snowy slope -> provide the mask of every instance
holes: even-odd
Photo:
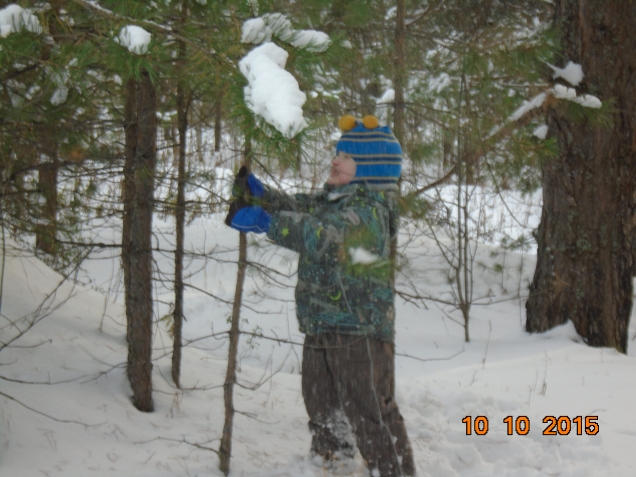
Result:
[[[223,420],[222,386],[227,348],[222,333],[226,329],[235,280],[236,234],[222,225],[218,217],[193,223],[187,232],[190,251],[207,251],[208,258],[192,257],[189,266],[191,287],[186,291],[186,338],[194,341],[184,351],[182,374],[184,390],[175,389],[170,378],[170,338],[161,324],[155,335],[154,414],[141,414],[132,407],[123,365],[126,359],[124,315],[120,297],[116,300],[117,262],[107,250],[93,256],[81,278],[89,287],[64,283],[41,305],[62,279],[37,259],[13,249],[7,260],[0,338],[4,343],[17,332],[8,319],[23,327],[36,315],[42,318],[0,355],[0,477],[63,476],[220,476],[216,454]],[[520,286],[523,292],[534,266],[532,257],[525,256],[520,277],[521,255],[507,253],[504,275],[476,266],[476,294],[489,306],[472,306],[471,343],[464,343],[458,313],[431,301],[420,305],[398,301],[397,364],[398,399],[411,438],[420,476],[450,477],[495,476],[631,476],[636,474],[636,414],[632,410],[636,371],[634,340],[628,357],[609,349],[591,349],[578,340],[571,324],[541,335],[525,334],[523,304],[511,297]],[[298,374],[300,346],[242,337],[240,383],[246,387],[235,387],[237,415],[235,420],[232,476],[268,477],[283,476],[367,475],[360,460],[329,472],[308,458],[309,439]],[[250,248],[249,259],[277,270],[276,281],[267,286],[256,272],[249,275],[242,328],[293,342],[303,342],[295,321],[292,289],[282,285],[294,284],[294,255],[274,248],[261,237]],[[408,244],[409,278],[419,290],[443,298],[448,286],[432,243],[422,239]],[[595,435],[544,435],[544,416],[598,416],[599,433]],[[528,416],[531,426],[527,436],[506,435],[505,416]],[[466,435],[465,416],[486,416],[490,422],[487,435]],[[157,286],[158,317],[169,311],[170,290]],[[489,266],[504,256],[491,247],[481,246],[478,259]],[[158,273],[170,274],[171,254],[157,252]],[[105,230],[101,239],[115,238],[117,232]],[[169,230],[172,224],[157,222],[157,230]],[[220,336],[199,339],[214,332]]]

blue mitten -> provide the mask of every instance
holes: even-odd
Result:
[[[264,195],[264,187],[262,183],[254,174],[250,174],[247,179],[248,186],[251,194],[253,197],[262,198]]]
[[[246,166],[242,166],[239,171],[235,179],[232,189],[232,196],[235,198],[244,197],[247,192],[251,197],[260,198],[264,197],[264,187],[261,181],[253,174],[249,170]]]
[[[231,222],[231,227],[241,232],[267,233],[269,229],[271,218],[272,217],[259,206],[252,206],[240,209],[234,216]]]

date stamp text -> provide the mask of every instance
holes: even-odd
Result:
[[[598,416],[578,416],[571,418],[568,416],[545,416],[542,423],[546,424],[543,430],[543,435],[553,436],[560,435],[569,435],[572,431],[578,435],[596,435],[599,431]],[[531,426],[530,419],[524,415],[516,417],[508,416],[503,419],[503,422],[506,426],[506,431],[507,435],[528,435]],[[489,419],[485,416],[478,416],[473,419],[472,416],[466,416],[462,421],[466,427],[466,435],[472,435],[473,433],[479,436],[487,435],[489,429]]]

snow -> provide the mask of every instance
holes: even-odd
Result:
[[[273,43],[269,42],[255,48],[242,59],[239,64],[240,71],[248,80],[249,85],[244,88],[245,101],[252,112],[261,117],[285,136],[291,138],[308,126],[303,114],[302,107],[306,100],[306,95],[300,89],[297,81],[292,74],[284,69],[288,56],[287,52]]]
[[[545,92],[539,94],[530,100],[526,102],[520,107],[509,117],[509,121],[515,121],[519,119],[531,110],[541,107],[548,95],[552,95],[556,98],[563,99],[578,103],[582,106],[592,108],[600,108],[602,104],[601,100],[594,96],[589,94],[585,94],[581,96],[577,96],[576,90],[561,84],[555,84],[554,87],[549,89]]]
[[[262,18],[257,18],[248,20],[243,24],[241,41],[244,43],[252,43],[259,44],[265,41],[271,41],[271,38],[273,31],[271,26],[266,26],[265,19],[261,17]]]
[[[295,30],[290,21],[284,14],[278,13],[271,13],[260,17],[248,20],[243,24],[241,42],[248,43],[260,44],[264,42],[270,42],[273,37],[277,37],[286,42],[298,48],[304,49],[315,52],[324,52],[329,46],[331,41],[329,37],[326,33],[313,30]]]
[[[375,263],[381,260],[381,257],[367,250],[362,247],[358,247],[354,248],[350,248],[348,251],[351,258],[351,263],[355,265],[358,264],[364,264],[366,265]]]
[[[556,98],[569,100],[585,107],[597,109],[602,107],[602,102],[596,97],[589,94],[584,94],[578,97],[575,89],[564,86],[557,83],[551,91]]]
[[[540,93],[531,100],[526,102],[519,108],[510,116],[509,121],[516,121],[528,112],[534,109],[542,106],[547,96],[547,93]]]
[[[116,42],[125,47],[133,54],[141,55],[146,54],[152,37],[151,33],[140,27],[135,25],[128,25],[123,27],[115,38]]]
[[[553,95],[557,98],[562,99],[573,100],[577,96],[575,88],[570,88],[566,86],[560,84],[556,84],[553,89]]]
[[[544,140],[547,136],[547,134],[549,130],[548,126],[544,124],[545,125],[541,125],[534,130],[533,135],[534,136],[541,140]]]
[[[383,104],[392,103],[395,99],[395,90],[391,88],[387,90],[377,102],[378,105]]]
[[[53,71],[50,68],[47,73],[50,78],[56,86],[56,88],[50,100],[53,105],[59,105],[64,103],[67,99],[69,90],[67,86],[68,81],[70,76],[68,70],[57,71]],[[73,65],[69,63],[69,67]]]
[[[447,73],[442,73],[436,78],[432,78],[429,83],[429,89],[435,91],[439,94],[445,89],[453,83],[450,77]]]
[[[298,48],[305,49],[314,52],[323,52],[329,47],[330,41],[329,37],[326,33],[313,30],[302,30],[294,32],[295,33],[289,43]]]
[[[11,4],[0,10],[0,37],[6,37],[12,33],[19,33],[24,27],[28,31],[38,34],[42,33],[42,27],[37,17],[31,13],[31,11],[23,8],[15,4]]]
[[[585,94],[580,96],[573,100],[575,102],[582,106],[597,109],[601,108],[602,104],[601,100],[594,96],[589,94]]]
[[[223,390],[228,342],[224,339],[234,291],[237,233],[222,224],[222,215],[195,220],[186,230],[186,250],[207,255],[192,255],[187,270],[185,341],[182,368],[183,391],[175,388],[170,378],[171,340],[162,323],[155,329],[153,373],[155,412],[143,414],[133,408],[124,367],[127,353],[123,297],[116,292],[121,275],[115,248],[95,252],[78,278],[91,287],[73,285],[9,241],[1,313],[0,342],[16,336],[16,327],[6,327],[8,319],[24,330],[30,321],[37,324],[0,353],[0,392],[20,402],[0,396],[0,477],[32,477],[44,475],[72,477],[125,475],[167,477],[220,476],[217,454],[205,448],[217,449],[223,426]],[[424,304],[397,299],[396,376],[397,400],[409,431],[419,477],[531,476],[536,477],[626,477],[636,472],[633,450],[636,440],[636,414],[632,411],[636,369],[634,339],[636,328],[632,319],[628,356],[611,349],[587,347],[569,323],[544,334],[526,334],[524,302],[514,297],[517,289],[525,293],[534,268],[534,257],[482,244],[476,254],[475,295],[487,297],[471,307],[471,341],[465,344],[458,310],[430,299]],[[277,283],[266,284],[258,273],[247,273],[241,328],[265,337],[241,336],[239,381],[244,387],[235,387],[235,423],[231,476],[260,477],[287,476],[321,477],[329,475],[368,477],[360,458],[328,471],[309,457],[310,436],[301,393],[299,370],[302,346],[302,336],[296,324],[293,297],[296,254],[275,247],[262,237],[250,237],[249,260],[275,269]],[[420,292],[439,297],[450,297],[444,260],[434,242],[405,227],[398,241],[408,261],[398,286],[415,285]],[[599,433],[595,435],[544,435],[546,416],[598,416]],[[508,435],[504,418],[527,416],[531,424],[528,435]],[[486,416],[490,427],[487,435],[466,434],[465,417]],[[167,240],[175,224],[157,219],[154,227],[159,249],[171,249]],[[117,241],[120,231],[114,223],[91,229],[101,242]],[[172,253],[154,252],[158,273],[172,274]],[[172,291],[156,285],[157,302],[172,302]],[[167,303],[155,310],[158,317],[167,314]],[[277,342],[263,338],[276,336],[288,342]]]
[[[565,68],[562,69],[552,65],[548,63],[548,65],[554,72],[553,78],[562,78],[573,86],[578,86],[584,77],[582,66],[579,64],[569,61]]]

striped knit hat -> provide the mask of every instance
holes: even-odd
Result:
[[[402,150],[398,141],[388,126],[380,126],[377,118],[373,116],[366,116],[361,123],[352,116],[346,115],[340,119],[339,126],[343,133],[336,147],[336,154],[341,151],[351,156],[356,161],[356,174],[353,183],[367,182],[373,184],[396,184],[401,174],[402,160]]]

